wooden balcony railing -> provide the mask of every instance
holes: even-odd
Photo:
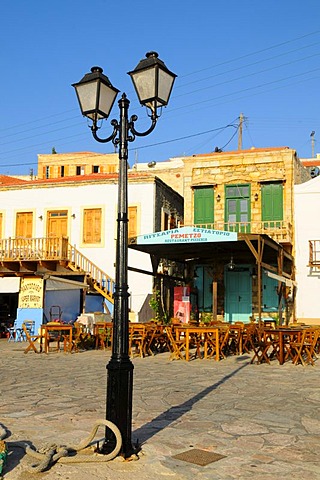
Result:
[[[60,237],[46,237],[42,238],[16,238],[0,239],[0,262],[4,263],[17,262],[61,261],[66,262],[69,269],[86,275],[88,284],[111,302],[113,302],[114,280],[102,270],[68,242],[68,238]]]
[[[69,266],[72,270],[77,271],[81,271],[86,272],[87,276],[87,280],[90,285],[101,294],[111,302],[113,303],[114,280],[96,265],[92,262],[73,246],[69,244],[69,256],[68,254],[69,262]]]
[[[68,238],[59,237],[44,237],[40,238],[16,238],[0,239],[0,261],[4,262],[15,261],[19,260],[24,261],[51,260],[68,260]]]
[[[251,222],[216,222],[205,224],[195,224],[196,227],[242,233],[263,234],[267,234],[276,241],[280,243],[293,243],[293,233],[292,224],[287,221],[253,221]]]

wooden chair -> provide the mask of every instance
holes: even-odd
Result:
[[[218,340],[215,334],[206,334],[207,351],[204,355],[208,358],[215,358],[218,360],[226,358],[229,336],[229,324],[227,325],[220,325],[218,328]]]
[[[65,352],[65,349],[66,345],[64,341],[64,336],[60,334],[62,333],[60,331],[55,331],[53,330],[49,331],[45,332],[47,333],[42,332],[45,337],[45,352],[48,353],[51,351],[61,352],[61,345],[63,345],[63,349]],[[51,321],[53,322],[47,322],[46,326],[52,325],[56,325],[60,323],[56,321]]]
[[[129,329],[129,356],[133,357],[137,355],[143,358],[146,354],[147,332],[147,326],[145,325],[131,323]]]
[[[297,365],[299,363],[305,365],[309,364],[314,365],[314,362],[317,357],[315,351],[320,331],[318,328],[306,329],[302,333],[301,338],[296,340],[292,341],[290,346],[293,353],[293,364]]]
[[[43,337],[42,336],[42,335],[31,335],[25,324],[23,322],[22,326],[22,329],[24,333],[26,340],[29,344],[25,350],[24,351],[25,354],[32,350],[36,353],[41,353],[42,351],[42,345],[41,341]],[[34,343],[34,342],[38,340],[40,340],[39,352],[38,350]]]
[[[204,356],[204,352],[202,353],[203,348],[204,350],[205,337],[206,336],[201,333],[193,333],[189,341],[190,343],[190,347],[195,349],[194,357],[197,358],[201,358]]]
[[[184,360],[185,358],[183,351],[184,350],[186,345],[186,341],[185,337],[178,340],[176,339],[175,338],[173,328],[167,325],[166,329],[166,333],[168,340],[168,345],[170,352],[171,350],[170,360],[179,359],[180,359]]]
[[[243,331],[243,343],[242,348],[243,346],[243,352],[250,353],[252,352],[255,341],[257,330],[256,324],[252,323],[245,325]]]
[[[235,322],[235,324],[229,326],[229,336],[227,348],[227,353],[230,354],[241,355],[243,350],[243,337],[244,323],[242,322]]]
[[[262,327],[258,327],[256,332],[256,336],[252,342],[252,346],[254,354],[250,364],[253,364],[256,359],[257,364],[266,363],[270,364],[270,359],[268,353],[270,347],[273,347],[270,337],[270,335],[266,333]]]
[[[97,349],[101,348],[104,350],[110,346],[111,345],[112,335],[112,325],[109,323],[106,322],[102,323],[97,323],[95,326],[95,348]]]
[[[146,340],[146,344],[145,349],[148,354],[153,356],[156,353],[161,353],[167,350],[167,339],[166,335],[164,331],[164,325],[158,325],[152,322],[146,325],[148,325]]]

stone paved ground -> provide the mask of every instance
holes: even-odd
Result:
[[[33,353],[22,354],[26,344],[10,343],[0,339],[0,424],[8,430],[7,442],[10,450],[4,476],[4,480],[58,480],[107,480],[156,479],[229,480],[320,479],[320,360],[312,367],[295,366],[291,364],[251,365],[249,355],[230,357],[218,363],[213,360],[170,361],[167,353],[151,357],[134,359],[133,439],[142,443],[142,453],[138,461],[125,462],[119,457],[108,463],[72,464],[58,463],[45,473],[29,473],[30,458],[11,443],[26,440],[38,449],[51,444],[76,444],[87,436],[96,420],[104,417],[105,406],[106,366],[110,352],[90,351],[74,354],[53,353],[37,355]],[[194,448],[203,449],[223,455],[222,459],[205,467],[172,458],[177,454]]]

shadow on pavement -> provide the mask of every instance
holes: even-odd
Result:
[[[181,404],[170,408],[156,417],[146,424],[133,431],[133,435],[140,446],[160,431],[164,429],[174,422],[183,415],[192,409],[193,405],[226,382],[244,368],[250,364],[247,360],[246,363],[242,365],[232,372],[224,377],[219,381],[201,391],[193,397]]]

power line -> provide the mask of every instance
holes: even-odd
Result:
[[[287,56],[289,54],[294,53],[298,51],[303,50],[307,48],[310,49],[310,48],[316,46],[314,45],[319,45],[320,42],[315,42],[315,43],[304,46],[297,49],[291,50],[292,51],[282,53],[269,58],[263,59],[244,65],[228,70],[226,70],[222,71],[210,76],[198,79],[188,83],[182,85],[178,85],[175,89],[181,88],[197,83],[213,78],[235,72],[236,71],[263,63],[283,56]],[[301,60],[305,59],[305,57],[304,56]]]
[[[320,30],[318,30],[295,38],[294,39],[279,43],[263,49],[243,55],[223,62],[206,67],[207,68],[197,70],[189,73],[182,76],[180,77],[182,78],[202,72],[208,70],[212,68],[216,68],[242,59],[245,58],[265,52],[279,47],[287,44],[292,43],[298,40],[315,35],[320,33]]]
[[[216,128],[190,135],[169,140],[162,142],[158,142],[154,144],[151,144],[133,148],[132,150],[137,150],[151,147],[163,144],[171,143],[203,135],[210,133],[224,130],[229,127],[237,128],[237,126],[233,124],[228,124],[224,126]],[[38,162],[22,162],[15,164],[4,164],[0,163],[0,167],[21,166],[33,165]],[[94,156],[99,156],[102,154],[95,153],[91,153],[87,155],[81,155],[81,159],[91,158]],[[69,162],[73,160],[79,159],[79,156],[75,155],[75,156],[71,158],[69,154],[65,162]],[[52,154],[52,162],[48,161],[47,163],[55,163],[56,160]]]
[[[193,112],[192,108],[197,106],[197,109],[212,108],[212,102],[219,100],[215,105],[220,105],[234,100],[227,100],[228,97],[233,97],[245,92],[251,92],[247,95],[244,95],[235,100],[246,98],[251,96],[260,95],[272,90],[268,89],[261,92],[262,88],[266,86],[279,83],[292,78],[308,74],[317,70],[316,69],[269,82],[228,93],[202,101],[185,105],[171,109],[163,120],[165,121],[171,117],[176,116],[179,110],[184,111],[184,116]],[[257,54],[289,44],[320,33],[319,30],[275,45],[228,60],[224,62],[201,69],[179,77],[181,78],[202,72],[221,65],[229,64]],[[12,149],[6,152],[2,152],[2,156],[16,152],[27,151],[39,146],[56,144],[61,141],[69,139],[81,137],[82,133],[64,137],[59,139],[54,138],[54,132],[58,131],[59,129],[48,131],[47,135],[53,135],[53,137],[50,141],[31,145],[16,149]],[[209,78],[224,74],[225,75],[241,68],[247,68],[261,62],[271,60],[275,58],[293,53],[317,44],[316,43],[306,46],[262,60],[256,62],[208,77]],[[19,132],[9,133],[1,138],[10,137],[36,129],[43,128],[47,128],[59,123],[65,123],[77,117],[70,117],[61,120],[37,127],[29,128]],[[305,58],[294,61],[285,64],[258,72],[251,73],[236,79],[228,80],[212,86],[201,89],[202,90],[213,88],[219,85],[225,85],[231,81],[240,80],[270,70],[291,64],[305,59]],[[34,125],[46,119],[51,119],[77,110],[76,108],[60,113],[51,115],[22,124],[20,126],[30,125]],[[27,137],[16,141],[22,142],[42,135],[46,135],[45,133],[38,133],[33,136]],[[175,96],[173,93],[173,100],[185,95],[189,95],[198,91],[198,90]],[[15,128],[19,128],[20,125],[3,129],[0,132],[7,132]],[[156,146],[156,145],[169,143],[172,141],[163,141],[149,146]],[[74,125],[68,125],[63,129],[73,128],[81,123]],[[260,92],[254,92],[255,89],[260,89]],[[185,137],[181,137],[181,139],[190,138],[190,136]],[[6,142],[1,145],[9,144],[12,142]],[[288,85],[277,87],[282,88],[289,86]],[[62,144],[72,143],[72,139],[68,142]],[[148,148],[148,145],[140,148]],[[205,78],[197,81],[207,80]],[[21,155],[18,152],[15,156]],[[305,81],[309,81],[312,79],[306,79]],[[291,83],[289,85],[293,85],[297,83]],[[142,124],[145,119],[141,119]],[[175,89],[180,87],[178,84]],[[311,58],[312,56],[306,58]]]

